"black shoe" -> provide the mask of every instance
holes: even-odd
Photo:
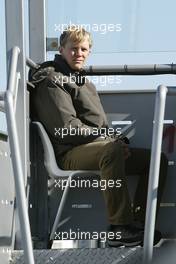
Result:
[[[162,234],[159,230],[155,229],[154,236],[154,242],[153,244],[154,246],[158,244],[162,238]],[[135,227],[141,231],[142,233],[143,231],[143,240],[144,240],[144,224],[145,223],[137,221],[135,222],[134,223]],[[143,242],[145,242],[143,241],[142,240],[141,246],[143,246]]]
[[[154,239],[153,246],[157,245],[161,240],[162,238],[162,234],[159,230],[155,230],[154,235]],[[144,243],[144,239],[141,244],[142,247]],[[143,238],[144,236],[144,228],[142,232],[143,232]]]
[[[122,246],[131,247],[141,245],[141,244],[143,240],[143,233],[133,225],[111,225],[108,231],[109,234],[110,232],[114,233],[114,238],[111,239],[110,237],[108,240],[108,245],[111,247],[117,247]],[[120,237],[119,235],[120,233]]]

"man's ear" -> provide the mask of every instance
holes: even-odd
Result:
[[[63,49],[60,45],[59,50],[60,54],[62,54]]]

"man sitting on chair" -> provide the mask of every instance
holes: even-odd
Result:
[[[110,226],[108,231],[117,232],[121,232],[121,239],[109,239],[109,246],[115,246],[124,245],[129,246],[140,245],[143,241],[143,225],[141,229],[133,224],[136,220],[144,225],[146,206],[150,156],[150,150],[145,149],[129,148],[122,138],[117,135],[101,134],[102,129],[108,132],[108,126],[107,119],[95,87],[85,76],[83,67],[92,47],[92,41],[90,33],[82,28],[71,26],[64,30],[60,37],[60,45],[59,49],[60,55],[56,55],[53,62],[46,62],[41,65],[40,69],[32,73],[31,80],[35,83],[36,87],[32,95],[32,105],[36,117],[44,126],[52,142],[58,164],[63,170],[100,170],[101,174],[101,179],[108,181],[121,182],[120,187],[114,186],[103,191],[108,214],[108,219]],[[160,203],[167,172],[167,166],[168,162],[166,157],[162,152],[161,159],[160,174],[158,196],[158,206]],[[139,179],[132,208],[127,186],[126,175],[139,175]],[[155,231],[155,240],[157,243],[157,236]]]

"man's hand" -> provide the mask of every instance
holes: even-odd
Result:
[[[129,143],[130,143],[128,138],[126,137],[120,137],[116,135],[113,135],[109,137],[113,141],[118,143],[121,144],[122,148],[123,147],[124,152],[124,156],[125,160],[132,155],[131,154],[129,147],[128,148]]]
[[[129,148],[127,144],[122,141],[121,143],[124,150],[124,158],[126,159],[131,156],[131,153]]]
[[[130,155],[131,157],[131,153],[129,147],[128,148],[129,143],[130,143],[128,138],[123,136],[122,134],[120,137],[119,135],[115,141],[116,142],[120,142],[124,150],[124,158],[127,159]]]

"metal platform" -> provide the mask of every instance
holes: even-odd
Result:
[[[128,248],[122,247],[120,248],[96,248],[92,249],[88,248],[70,249],[62,249],[40,250],[34,250],[35,264],[118,264],[116,263],[125,264],[142,264],[143,251],[143,247],[138,247]],[[163,240],[161,244],[154,248],[153,260],[152,264],[175,264],[176,255],[175,251],[176,241],[174,240]],[[12,251],[11,257],[10,264],[25,264],[23,253],[23,251]]]
[[[82,249],[68,249],[38,250],[34,250],[35,263],[38,264],[94,264],[106,264],[127,263],[131,263],[129,262],[134,254],[135,256],[137,252],[138,251],[142,251],[137,248],[104,248],[92,249],[84,248]],[[12,258],[10,262],[12,264],[25,264],[24,259],[24,257],[22,251],[13,251],[12,254]],[[128,262],[123,262],[124,260]]]

